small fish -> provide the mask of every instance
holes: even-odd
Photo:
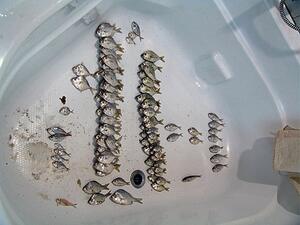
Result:
[[[90,73],[83,63],[76,65],[73,67],[72,68],[73,73],[77,76],[88,76],[92,75]]]
[[[111,37],[105,37],[100,40],[100,45],[105,48],[112,49],[116,51],[122,52],[122,53],[124,52],[124,48],[121,47],[121,44],[117,44],[113,38]]]
[[[169,191],[169,188],[165,187],[164,185],[160,185],[156,183],[152,183],[151,186],[155,191],[160,192],[165,191]]]
[[[108,151],[101,152],[99,156],[96,157],[98,158],[96,158],[99,163],[108,164],[114,164],[119,160],[117,156],[114,155],[111,151],[107,150]]]
[[[106,142],[106,138],[109,136],[104,135],[100,133],[100,134],[95,135],[95,139],[97,140],[95,140],[97,145],[103,147],[107,147]]]
[[[121,28],[117,28],[115,24],[112,25],[108,23],[103,23],[99,25],[96,30],[96,36],[101,38],[106,37],[111,37],[116,33],[122,33],[121,30]]]
[[[157,111],[159,109],[161,104],[160,101],[156,101],[155,99],[152,99],[148,98],[144,100],[141,105],[143,109],[150,108],[152,108]]]
[[[154,164],[154,160],[151,160],[153,159],[149,156],[144,162],[147,166],[152,167]]]
[[[223,147],[216,145],[211,146],[209,147],[209,151],[212,153],[218,153],[220,151],[222,151],[220,150],[224,148]]]
[[[101,58],[102,62],[106,64],[110,69],[114,70],[118,70],[120,69],[120,65],[119,67],[117,60],[111,55],[107,55]]]
[[[99,131],[104,135],[110,136],[113,135],[119,135],[120,129],[121,128],[116,128],[108,124],[103,124],[99,126]]]
[[[211,120],[216,121],[222,123],[223,121],[224,120],[220,118],[214,113],[208,113],[208,116]]]
[[[200,143],[200,142],[203,143],[202,139],[201,141],[197,136],[193,136],[189,138],[189,142],[194,145],[196,145]]]
[[[155,152],[159,152],[163,150],[163,147],[161,145],[157,144],[155,145],[153,145],[151,150]]]
[[[131,205],[135,202],[137,202],[141,204],[143,203],[141,198],[136,198],[131,195],[131,194],[126,191],[122,189],[119,189],[113,193],[110,197],[110,200],[115,203],[121,205]]]
[[[100,89],[107,91],[112,93],[119,94],[120,90],[121,92],[123,88],[123,86],[113,86],[107,82],[106,81],[102,81],[99,86]]]
[[[224,164],[217,164],[213,166],[212,171],[215,173],[220,172],[224,167],[228,167],[228,165],[226,164],[222,165]]]
[[[217,133],[221,131],[221,130],[214,128],[210,128],[208,131],[208,133],[212,135],[212,134],[216,135]]]
[[[172,132],[178,129],[181,130],[181,127],[173,123],[168,123],[170,124],[165,125],[164,129],[165,127],[165,130]]]
[[[59,98],[64,106],[66,103],[66,96],[61,96],[63,97]]]
[[[165,160],[166,155],[164,154],[166,153],[157,153],[153,154],[150,154],[150,158],[154,161]]]
[[[139,134],[142,138],[146,138],[148,134],[147,133],[146,131],[141,131],[143,132],[139,132],[141,133]]]
[[[162,120],[158,120],[155,116],[150,117],[144,116],[143,118],[143,122],[145,123],[149,122],[151,125],[155,126],[159,124],[163,125],[163,118]]]
[[[143,84],[141,84],[138,88],[141,93],[146,93],[151,95],[160,94],[161,94],[160,89],[154,89]]]
[[[67,136],[72,136],[71,133],[72,132],[67,132],[63,129],[59,127],[50,127],[45,130],[49,133],[48,134],[52,135],[59,134],[61,134]]]
[[[108,105],[110,106],[105,106],[107,107],[103,108],[103,113],[107,115],[108,116],[115,117],[119,118],[118,117],[122,115],[121,111],[122,110],[115,107],[117,106],[113,105]]]
[[[217,154],[213,155],[210,159],[210,162],[214,164],[220,164],[224,159],[228,158],[227,155],[228,154],[221,155],[223,154]]]
[[[158,131],[159,131],[157,127],[152,127],[150,128],[145,130],[145,131],[147,134],[154,133],[158,133]]]
[[[67,116],[72,113],[73,113],[73,110],[70,110],[70,108],[66,106],[64,106],[59,109],[59,113],[65,116]]]
[[[111,49],[107,49],[102,47],[100,49],[100,54],[101,52],[100,56],[101,58],[106,55],[109,55],[113,57],[118,61],[120,61],[122,59],[122,55],[121,54],[117,54],[115,50]]]
[[[142,114],[146,115],[144,116],[152,117],[159,113],[161,112],[158,110],[156,110],[152,108],[144,108],[146,109],[140,108],[141,115]]]
[[[142,103],[145,99],[153,99],[151,100],[156,101],[152,95],[146,93],[142,93],[138,95],[135,97],[135,98],[138,103]]]
[[[62,149],[54,148],[53,151],[55,154],[60,156],[67,157],[65,156],[70,157],[71,155],[71,154],[66,152],[64,149]]]
[[[155,183],[159,185],[164,185],[168,183],[169,184],[172,182],[168,181],[163,177],[160,176],[156,178]]]
[[[52,164],[56,169],[64,171],[63,170],[69,171],[70,169],[66,167],[64,163],[60,161],[53,161]]]
[[[66,162],[70,160],[68,158],[64,158],[63,156],[56,154],[54,155],[53,155],[49,158],[51,158],[51,160],[55,161]]]
[[[132,31],[128,33],[128,37],[134,41],[134,39],[138,36],[133,32]],[[135,45],[135,42],[134,43]]]
[[[217,127],[223,126],[224,128],[224,124],[223,123],[219,123],[219,122],[212,120],[214,121],[210,121],[208,124],[209,128],[219,128]]]
[[[115,178],[113,181],[112,179],[112,184],[116,186],[121,186],[130,185],[130,182],[126,182],[123,178],[119,177]]]
[[[141,64],[140,67],[141,70],[144,71],[144,72],[147,76],[153,80],[157,80],[156,77],[155,73],[155,69],[152,67],[148,65]]]
[[[93,168],[97,171],[101,172],[107,175],[111,173],[112,173],[113,170],[118,170],[116,171],[120,172],[120,168],[119,170],[120,164],[104,164],[99,162],[95,162],[93,166]]]
[[[162,67],[156,65],[156,64],[146,61],[143,62],[143,63],[139,65],[141,69],[142,69],[148,66],[149,67],[151,67],[155,70],[153,71],[160,70],[158,71],[162,72]]]
[[[154,133],[148,133],[147,135],[148,139],[152,140],[156,140],[157,142],[158,138],[159,140],[160,134]]]
[[[108,136],[105,141],[105,142],[107,146],[110,150],[113,150],[117,148],[121,147],[121,143],[120,143],[122,138],[123,137],[121,137],[117,139],[116,139],[112,136]]]
[[[158,56],[155,52],[151,50],[148,50],[144,52],[144,54],[143,52],[141,56],[144,60],[154,63],[160,60],[163,62],[165,62],[164,60],[164,56]]]
[[[71,136],[70,134],[65,135],[65,134],[64,134],[59,133],[55,134],[48,136],[48,139],[54,142],[59,142],[63,141],[66,137]]]
[[[140,140],[140,144],[143,146],[149,147],[151,144],[147,138],[142,139]]]
[[[134,21],[131,23],[131,28],[134,33],[140,38],[140,42],[143,38],[144,39],[141,35],[141,33],[139,25]]]
[[[98,182],[94,180],[90,181],[81,189],[86,193],[89,194],[99,193],[104,190],[109,190],[108,187],[109,183],[108,183],[104,185],[103,185]]]
[[[208,140],[211,142],[215,143],[219,141],[222,141],[222,139],[217,136],[213,134],[212,134],[208,136]]]
[[[155,183],[155,181],[157,177],[156,175],[150,175],[146,178],[152,183]]]
[[[187,176],[182,179],[182,182],[190,182],[198,178],[201,178],[203,176],[201,175],[189,175],[191,176]]]
[[[103,123],[105,123],[115,127],[121,127],[121,122],[118,117],[111,117],[104,114],[102,114],[100,118],[100,122]]]
[[[75,88],[81,92],[89,89],[93,95],[93,91],[97,89],[92,88],[89,83],[85,77],[86,76],[78,76],[76,77],[71,78],[71,80],[70,80],[72,84]]]
[[[148,77],[146,77],[142,79],[142,83],[149,87],[154,88],[155,90],[159,89],[160,85],[160,81],[156,80],[157,81],[154,81],[150,78]]]
[[[143,152],[147,155],[150,155],[151,147],[149,146],[142,146],[142,148]]]
[[[173,142],[178,141],[176,140],[180,137],[183,137],[183,134],[182,133],[178,134],[177,133],[173,133],[169,135],[166,140],[169,142]]]
[[[105,91],[104,91],[100,92],[100,93],[104,100],[110,103],[115,103],[115,101],[119,101],[124,102],[124,97],[117,95],[119,94],[112,93]]]
[[[161,176],[163,174],[165,174],[167,169],[165,168],[155,167],[151,167],[147,169],[148,174],[152,175]]]
[[[115,87],[123,87],[123,83],[122,85],[121,80],[117,79],[115,73],[114,74],[112,70],[105,70],[105,71],[102,76],[103,76],[104,80],[110,84]]]
[[[75,204],[66,199],[62,198],[56,198],[56,201],[55,199],[57,206],[61,205],[59,206],[71,206],[75,208],[76,208],[76,205],[78,204]]]
[[[128,37],[125,38],[125,39],[128,44],[136,44],[134,40],[132,38]]]
[[[188,129],[188,133],[193,136],[201,135],[203,134],[196,129],[197,128],[192,127]]]
[[[105,199],[111,195],[111,191],[110,191],[106,194],[96,193],[92,194],[88,201],[88,204],[93,205],[99,205],[105,202]]]

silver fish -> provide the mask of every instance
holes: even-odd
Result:
[[[160,176],[156,178],[155,183],[159,185],[164,185],[168,183],[169,185],[171,182],[167,180],[163,177]]]
[[[151,167],[154,165],[154,161],[152,160],[150,156],[143,162],[148,166]]]
[[[103,147],[105,146],[98,146],[96,149],[96,150],[99,154],[99,156],[102,152],[109,151],[108,147],[107,146]],[[96,156],[96,153],[95,154]]]
[[[191,176],[187,176],[182,179],[182,182],[190,182],[198,178],[201,178],[203,176],[201,175],[189,175]]]
[[[221,141],[223,140],[214,134],[212,134],[208,136],[208,140],[211,142],[215,143],[219,141]]]
[[[142,93],[146,93],[151,95],[160,94],[161,94],[160,91],[160,89],[155,89],[147,86],[143,84],[142,84],[138,87],[140,92]]]
[[[112,184],[116,186],[121,186],[130,185],[130,182],[125,181],[123,178],[119,177],[115,178],[113,181],[112,179]]]
[[[149,87],[156,89],[159,89],[160,85],[160,81],[156,80],[155,81],[148,77],[146,77],[142,79],[142,83]]]
[[[59,170],[64,171],[64,170],[69,171],[69,167],[68,169],[63,162],[59,161],[53,161],[52,164],[55,168]]]
[[[222,123],[223,121],[224,120],[220,118],[214,113],[208,113],[208,116],[211,120],[216,121]]]
[[[178,129],[181,130],[181,127],[173,123],[168,123],[170,124],[165,125],[164,129],[165,127],[165,130],[172,132]]]
[[[163,119],[159,120],[154,116],[150,117],[145,116],[143,117],[143,121],[146,125],[146,123],[149,123],[153,126],[155,126],[159,124],[163,125]]]
[[[64,149],[54,148],[53,151],[55,154],[60,156],[67,157],[65,156],[70,157],[71,155],[71,154],[66,152]]]
[[[212,171],[215,173],[220,172],[224,167],[228,167],[228,165],[226,164],[222,165],[224,164],[217,164],[213,166]]]
[[[128,44],[136,44],[134,40],[128,36],[125,38],[125,39]]]
[[[121,80],[117,79],[115,73],[114,74],[112,70],[105,70],[104,74],[103,72],[103,77],[105,81],[109,83],[111,85],[115,87],[123,87],[123,83],[122,85]]]
[[[103,203],[104,201],[105,203],[105,199],[111,195],[111,191],[109,191],[109,192],[105,194],[97,193],[92,194],[88,201],[88,204],[93,205],[99,205]]]
[[[220,150],[224,148],[223,147],[216,145],[211,146],[209,147],[209,151],[212,153],[218,153],[220,151],[222,151]]]
[[[156,183],[152,183],[151,186],[155,191],[160,192],[165,191],[169,191],[169,188],[164,186],[165,185],[160,185]]]
[[[119,94],[123,87],[124,86],[113,86],[107,82],[106,81],[102,81],[100,85],[99,86],[100,89],[105,90],[112,93]]]
[[[164,56],[158,56],[155,52],[151,50],[148,50],[144,52],[144,54],[143,52],[141,56],[144,60],[154,63],[160,60],[163,62],[165,62],[164,60]]]
[[[128,37],[134,41],[134,39],[138,36],[132,31],[128,33]],[[134,44],[135,44],[135,43],[134,42]]]
[[[139,132],[141,133],[139,134],[142,138],[146,138],[148,134],[147,133],[146,131],[141,131],[143,132]]]
[[[144,116],[152,117],[161,112],[158,110],[156,110],[152,108],[140,108],[141,115],[142,114],[146,115]]]
[[[106,140],[107,136],[100,133],[101,134],[97,134],[95,137],[97,145],[103,147],[107,147],[106,142]]]
[[[141,64],[140,67],[143,72],[144,70],[144,72],[147,76],[153,80],[157,80],[155,74],[155,69],[152,67],[148,65]]]
[[[63,141],[66,137],[71,136],[71,134],[67,134],[67,135],[59,133],[55,134],[53,134],[49,136],[48,135],[48,139],[54,142],[59,142]]]
[[[121,122],[118,117],[112,117],[102,114],[100,118],[100,122],[103,123],[108,124],[115,127],[121,127]]]
[[[212,120],[214,121],[210,121],[208,124],[209,128],[217,128],[221,126],[224,127],[224,124],[223,123],[219,123],[219,122]]]
[[[69,161],[69,159],[57,154],[54,155],[53,154],[50,158],[52,159],[50,160],[56,161],[65,162]]]
[[[140,198],[136,198],[131,195],[131,194],[126,191],[122,189],[119,189],[113,193],[110,197],[110,200],[115,203],[121,205],[131,205],[135,202],[142,204],[142,199]]]
[[[111,37],[107,37],[103,38],[100,40],[100,44],[102,47],[115,50],[115,51],[124,52],[124,48],[121,47],[121,44],[117,44],[113,38]]]
[[[142,148],[143,152],[147,155],[150,155],[151,147],[149,146],[142,146]]]
[[[73,110],[70,110],[70,108],[66,106],[64,106],[59,109],[59,113],[65,116],[67,116],[72,113],[73,113]]]
[[[112,173],[113,170],[117,170],[119,172],[121,171],[119,170],[120,164],[104,164],[99,162],[95,162],[93,166],[94,169],[103,173],[107,175],[111,173]]]
[[[108,183],[104,185],[103,185],[98,182],[94,180],[90,181],[81,189],[86,193],[89,194],[99,193],[104,190],[109,190],[108,187],[109,183]]]
[[[88,76],[92,75],[90,73],[83,63],[76,65],[73,67],[72,68],[73,73],[77,76]]]
[[[148,133],[147,135],[148,139],[153,140],[158,140],[160,136],[160,134],[154,133]]]
[[[105,64],[101,62],[99,62],[103,64],[101,65],[103,70],[109,70],[109,69],[113,71],[113,73],[121,75],[123,75],[124,70],[121,68],[120,67],[116,69],[112,69],[108,66]]]
[[[196,145],[200,143],[203,143],[203,141],[198,138],[199,137],[193,136],[189,138],[189,142],[194,145]]]
[[[151,62],[145,61],[139,65],[142,70],[145,66],[147,66],[151,67],[155,70],[153,71],[160,70],[158,71],[162,72],[162,67],[158,66],[155,64]]]
[[[135,97],[135,98],[138,103],[142,103],[145,99],[151,99],[155,101],[156,101],[152,95],[146,93],[142,93],[138,95]]]
[[[218,132],[222,131],[221,130],[214,128],[210,128],[208,131],[209,134],[214,134],[215,136]]]
[[[217,164],[221,163],[224,159],[228,158],[227,155],[228,154],[221,155],[223,154],[217,154],[213,155],[210,159],[211,163],[216,164]]]
[[[156,175],[150,175],[146,178],[152,183],[154,183],[157,177]]]
[[[87,80],[84,76],[79,76],[71,78],[71,82],[74,87],[81,92],[89,89],[93,95],[93,91],[96,90],[90,86],[88,81]]]
[[[155,154],[151,154],[150,157],[153,161],[165,160],[166,155],[164,154],[166,153],[153,153]]]
[[[99,156],[97,157],[97,161],[100,163],[106,164],[110,164],[110,163],[114,164],[118,161],[118,157],[114,155],[111,151],[107,150],[108,151],[101,152]]]
[[[166,173],[166,168],[156,167],[151,167],[147,169],[148,174],[152,175],[161,176],[161,175]]]
[[[61,134],[67,136],[71,136],[71,132],[67,132],[63,129],[59,127],[49,127],[51,128],[47,128],[46,130],[48,133],[48,134],[52,135],[57,134]]]
[[[139,25],[134,21],[131,23],[131,28],[134,33],[140,38],[140,42],[143,38],[144,39],[141,35],[141,33]]]
[[[166,140],[169,142],[173,142],[177,141],[179,137],[183,137],[183,134],[182,133],[178,134],[177,133],[173,133],[169,135]]]
[[[115,103],[115,101],[119,101],[124,102],[124,97],[117,95],[119,94],[112,93],[105,91],[101,91],[101,94],[104,100],[110,103]]]
[[[193,136],[202,135],[202,133],[198,131],[195,127],[192,127],[188,129],[188,133]]]
[[[114,117],[118,117],[122,115],[121,110],[122,109],[119,109],[114,106],[105,106],[107,107],[103,108],[103,113],[107,115],[108,116]]]
[[[112,37],[115,33],[122,33],[121,30],[121,28],[117,28],[115,24],[112,25],[108,23],[103,23],[99,25],[96,30],[96,36],[101,38],[106,37],[110,37],[108,36]]]
[[[153,145],[151,150],[155,152],[159,152],[163,150],[163,147],[161,145],[157,144],[158,145]]]
[[[111,55],[107,55],[101,58],[102,62],[104,62],[110,69],[114,70],[118,70],[120,69],[120,65],[119,67],[117,60]]]
[[[110,55],[114,57],[117,61],[120,61],[122,57],[121,56],[123,55],[116,53],[116,51],[112,49],[107,49],[102,47],[101,49],[100,47],[100,53],[102,53],[100,56],[101,58],[106,55]]]
[[[146,133],[148,134],[152,133],[156,133],[160,130],[156,127],[152,127],[150,128],[145,130]]]
[[[108,136],[105,141],[105,142],[107,146],[110,150],[113,150],[117,148],[121,147],[121,143],[120,142],[122,138],[121,136],[119,139],[116,139],[112,136]]]
[[[108,124],[103,124],[99,126],[99,131],[103,134],[109,136],[118,134],[116,135],[118,135],[120,130],[118,127],[118,129]]]

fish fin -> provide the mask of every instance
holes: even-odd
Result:
[[[140,40],[141,42],[143,38],[144,39],[143,37],[139,36]]]
[[[168,191],[169,191],[169,188],[168,187],[164,187],[165,190]]]
[[[183,137],[183,133],[180,133],[179,136]]]
[[[162,72],[162,68],[164,67],[157,66],[157,69],[161,72]]]
[[[223,139],[221,138],[218,139],[221,141],[223,141]]]
[[[228,158],[228,155],[226,154],[224,154],[223,157]]]
[[[108,197],[112,194],[111,191],[111,189],[109,192],[104,195],[107,197]]]
[[[166,183],[170,184],[171,182],[170,181],[166,181]]]
[[[162,119],[157,122],[162,125],[163,125],[163,119]]]
[[[177,126],[180,131],[181,129],[181,127],[179,126]]]
[[[106,190],[110,190],[108,188],[109,184],[108,182],[107,184],[103,185]]]
[[[223,166],[228,168],[228,164],[224,164]]]
[[[66,136],[72,136],[71,131],[69,132],[68,133],[67,131]]]
[[[143,198],[134,198],[135,201],[141,204],[143,204],[142,199]]]
[[[119,73],[122,75],[123,75],[124,69],[120,68],[118,68]]]
[[[114,169],[118,171],[119,173],[120,171],[120,166],[122,165],[118,164],[115,164],[114,167]]]
[[[116,28],[116,26],[114,30],[119,33],[122,33],[121,28]]]
[[[160,56],[162,57],[159,57],[162,62],[165,62],[164,57],[165,56]]]
[[[77,208],[76,205],[78,204],[73,204],[71,205],[75,208]]]

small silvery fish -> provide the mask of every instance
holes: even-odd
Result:
[[[120,142],[122,137],[121,137],[118,139],[116,139],[112,136],[108,136],[105,141],[105,142],[107,146],[110,150],[114,150],[120,147],[121,147],[121,143]]]
[[[95,137],[96,144],[99,146],[106,148],[107,146],[105,141],[106,141],[107,136],[102,134],[97,134]]]
[[[217,136],[213,134],[212,134],[208,136],[208,140],[211,142],[215,143],[219,141],[222,141],[222,139]]]
[[[138,36],[132,31],[128,33],[128,37],[134,42],[135,45],[134,39]]]
[[[165,191],[169,191],[169,188],[165,187],[164,185],[160,185],[156,183],[152,183],[151,186],[155,191],[160,192]]]
[[[148,134],[153,133],[157,133],[159,131],[157,127],[152,127],[144,131]]]
[[[150,157],[153,161],[165,160],[165,155],[166,157],[165,153],[160,153],[162,154],[151,154]]]
[[[54,142],[59,142],[63,141],[66,137],[71,136],[71,134],[66,134],[68,135],[64,134],[58,133],[57,134],[53,134],[49,136],[48,135],[48,139]]]
[[[189,138],[189,142],[194,145],[196,145],[200,143],[200,142],[203,143],[202,139],[201,141],[197,136],[193,136]]]
[[[170,124],[165,125],[164,129],[165,127],[165,130],[172,132],[178,129],[181,130],[181,127],[173,123],[168,123]]]
[[[187,176],[182,179],[182,182],[190,182],[198,178],[201,178],[203,176],[199,175],[189,175],[191,176]]]
[[[70,110],[70,108],[66,106],[64,106],[60,108],[59,113],[65,116],[67,116],[72,113],[73,113],[73,110]]]
[[[83,63],[82,63],[80,64],[79,64],[73,67],[72,68],[73,73],[77,76],[89,76],[91,75],[87,68],[85,67]]]
[[[75,204],[66,199],[62,198],[56,198],[56,200],[55,200],[58,207],[58,205],[63,206],[71,206],[75,208],[76,208],[76,205],[78,204]]]
[[[162,72],[162,67],[156,65],[156,64],[146,61],[144,61],[141,65],[140,63],[140,68],[142,68],[142,69],[146,66],[151,67],[155,70],[153,71],[160,70],[158,71]]]
[[[151,95],[160,94],[161,94],[160,91],[160,89],[155,89],[147,86],[143,84],[142,84],[138,87],[140,92],[142,93],[146,93]]]
[[[118,161],[118,157],[114,155],[111,151],[107,150],[108,151],[101,152],[99,156],[97,157],[96,158],[99,163],[108,164],[113,163],[111,164],[115,164]]]
[[[117,86],[118,88],[118,86],[122,87],[123,86],[121,82],[121,80],[117,79],[115,73],[114,74],[112,70],[106,70],[102,76],[103,76],[104,80],[110,84],[115,87]]]
[[[143,138],[145,139],[140,140],[140,144],[143,146],[149,147],[151,144],[147,138]]]
[[[105,203],[105,199],[111,195],[111,191],[110,191],[106,194],[96,193],[92,194],[88,201],[88,204],[93,205],[99,205],[103,203],[104,201]]]
[[[159,185],[164,185],[168,183],[169,185],[170,183],[170,181],[168,181],[164,178],[160,176],[156,178],[155,183]]]
[[[144,116],[143,118],[143,122],[146,123],[148,122],[154,126],[158,125],[159,124],[163,125],[163,118],[162,120],[158,120],[155,116],[151,117]]]
[[[112,179],[112,184],[115,186],[121,186],[130,185],[130,182],[126,182],[123,178],[119,177],[115,178],[113,181]]]
[[[188,129],[188,133],[193,136],[201,135],[203,134],[196,129],[197,128],[192,127]]]
[[[71,82],[74,87],[81,92],[89,89],[93,95],[93,90],[96,90],[92,88],[89,84],[87,80],[84,76],[79,76],[71,78]]]
[[[109,82],[104,81],[103,80],[99,86],[99,88],[107,91],[112,93],[119,94],[120,91],[122,90],[123,86],[113,86],[108,83]]]
[[[148,133],[147,135],[149,139],[154,140],[158,140],[160,136],[160,134],[154,133]]]
[[[148,155],[150,154],[151,147],[149,146],[142,146],[142,149],[145,154]]]
[[[141,131],[143,132],[139,132],[141,133],[139,134],[142,138],[146,138],[147,136],[147,132],[145,131]]]
[[[121,113],[121,109],[116,108],[116,107],[117,106],[113,105],[114,106],[110,105],[103,108],[103,113],[107,115],[108,116],[115,117],[119,118],[118,117],[122,115]]]
[[[210,121],[208,124],[209,128],[217,128],[221,126],[224,127],[224,124],[218,122],[213,120],[214,121]]]
[[[62,150],[66,149],[59,143],[54,143],[54,148],[57,149],[64,149]]]
[[[150,78],[148,77],[146,77],[142,79],[142,83],[149,87],[156,89],[159,89],[160,85],[160,81],[156,80],[157,81],[154,81]]]
[[[220,172],[224,167],[228,167],[228,165],[226,164],[222,165],[224,164],[215,164],[217,165],[213,166],[212,171],[215,173]]]
[[[69,161],[69,159],[57,154],[54,155],[53,154],[50,158],[52,159],[50,160],[56,161],[65,162]]]
[[[151,99],[155,101],[156,101],[152,95],[146,93],[142,93],[138,95],[135,97],[135,98],[138,103],[142,103],[145,99]]]
[[[152,67],[148,65],[141,64],[140,67],[143,72],[144,70],[144,72],[147,76],[153,80],[157,80],[155,74],[155,69]]]
[[[99,131],[104,135],[110,136],[113,135],[117,134],[118,136],[120,129],[116,129],[116,128],[108,124],[103,124],[99,126]]]
[[[110,103],[115,103],[115,101],[119,101],[124,102],[124,97],[117,95],[119,94],[112,93],[105,91],[101,91],[103,92],[100,92],[104,100]]]
[[[101,59],[103,63],[105,63],[109,68],[113,70],[118,69],[116,70],[120,69],[120,68],[116,59],[111,55],[107,55],[103,57],[101,58],[103,59]]]
[[[128,44],[136,44],[132,38],[128,37],[125,38],[125,39]]]
[[[179,137],[183,137],[183,134],[182,133],[178,134],[177,133],[173,133],[169,135],[166,140],[169,142],[173,142],[177,141]]]
[[[119,170],[120,164],[104,164],[99,162],[95,162],[93,166],[94,169],[103,173],[107,175],[111,173],[112,173],[113,170],[118,170],[116,171],[120,172],[120,168]]]
[[[144,52],[144,54],[143,52],[141,56],[144,60],[154,63],[160,60],[163,62],[165,62],[164,60],[164,56],[158,56],[155,52],[151,50],[148,50]]]
[[[116,51],[122,52],[122,53],[124,52],[124,48],[121,47],[121,44],[117,44],[113,38],[111,37],[104,37],[106,38],[102,38],[100,41],[100,45],[105,48],[112,49]]]
[[[111,49],[107,49],[102,47],[101,49],[100,47],[100,52],[101,52],[103,56],[102,57],[106,55],[110,55],[114,57],[117,61],[120,61],[122,57],[121,57],[122,55],[121,54],[117,54],[115,50]]]
[[[111,37],[116,33],[122,33],[121,30],[121,28],[117,28],[115,24],[112,25],[108,23],[103,23],[99,25],[96,30],[96,36],[100,38],[107,37]]]
[[[220,154],[216,154],[214,155],[210,158],[210,162],[214,164],[221,164],[219,163],[223,162],[223,160],[227,158],[227,157],[226,153],[225,155]]]
[[[146,164],[146,165],[150,167],[154,165],[154,161],[152,160],[150,156],[143,162]]]
[[[209,134],[214,134],[215,136],[218,132],[222,131],[221,130],[214,128],[210,128],[208,131]]]
[[[63,170],[69,171],[69,167],[68,169],[63,162],[59,161],[53,161],[52,164],[56,169],[64,171]]]
[[[102,114],[100,118],[100,122],[103,123],[105,123],[115,127],[121,127],[121,122],[118,117],[111,117],[104,114]]]
[[[155,110],[152,108],[143,108],[145,109],[141,108],[140,107],[141,111],[141,114],[144,114],[145,116],[152,117],[156,115],[157,113],[161,113],[160,112],[159,110]]]
[[[70,157],[71,155],[71,154],[66,152],[64,149],[62,149],[54,148],[53,151],[55,154],[60,156],[67,157],[65,156]]]
[[[148,174],[152,175],[161,176],[161,175],[166,173],[166,168],[156,167],[151,167],[147,169]]]
[[[71,136],[71,132],[67,132],[63,129],[59,127],[49,127],[51,128],[47,128],[46,130],[48,133],[48,134],[52,135],[57,134],[61,134],[67,136]]]
[[[99,193],[104,190],[109,190],[108,187],[109,183],[104,185],[103,185],[96,181],[92,180],[93,181],[89,181],[82,189],[85,193],[90,194]]]
[[[113,193],[110,197],[110,200],[115,203],[121,205],[131,205],[135,202],[142,204],[142,199],[140,198],[136,198],[131,195],[131,194],[126,191],[122,189],[119,189]]]
[[[208,117],[212,120],[214,121],[221,122],[222,124],[223,120],[224,119],[219,118],[215,113],[208,113]]]
[[[144,100],[141,105],[143,109],[144,107],[144,109],[147,108],[152,108],[156,110],[158,110],[160,107],[160,101],[155,101],[157,100],[147,98],[147,99]]]
[[[209,151],[212,153],[218,153],[220,151],[222,151],[220,150],[224,148],[223,147],[216,145],[211,146],[209,147]]]
[[[141,33],[139,25],[134,21],[131,23],[131,28],[134,33],[140,38],[140,42],[143,38],[144,39],[141,35]]]

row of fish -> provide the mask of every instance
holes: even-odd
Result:
[[[164,57],[157,55],[153,50],[148,50],[140,54],[144,61],[139,65],[139,69],[138,75],[140,79],[140,84],[138,88],[140,94],[136,98],[138,105],[138,110],[141,116],[140,119],[141,123],[140,127],[142,131],[140,133],[142,149],[147,156],[145,163],[149,168],[147,169],[148,177],[147,177],[151,184],[152,189],[159,192],[170,190],[166,185],[171,182],[166,180],[163,176],[166,172],[166,168],[161,165],[166,165],[166,154],[163,150],[163,148],[160,144],[160,135],[158,131],[157,125],[163,125],[163,120],[158,120],[157,116],[160,112],[161,103],[153,97],[155,96],[153,95],[160,94],[160,81],[156,77],[156,70],[161,71],[162,67],[156,65],[155,62],[160,61],[164,62]]]
[[[139,26],[134,20],[131,24],[131,31],[130,31],[125,39],[128,44],[136,44],[135,42],[135,38],[139,37],[140,41],[143,39],[144,39],[141,35],[141,31]]]
[[[116,33],[121,33],[121,30],[114,25],[107,23],[102,23],[97,27],[96,34],[99,42],[98,49],[98,57],[99,71],[95,73],[94,77],[98,80],[98,92],[95,97],[98,107],[96,113],[98,117],[97,121],[99,125],[97,134],[95,136],[96,148],[94,154],[95,156],[93,165],[96,175],[101,176],[106,176],[110,174],[115,170],[119,171],[120,164],[118,164],[121,145],[121,137],[120,133],[121,129],[121,118],[122,114],[118,102],[123,101],[123,97],[120,94],[123,88],[123,85],[121,81],[117,76],[123,74],[123,69],[120,67],[119,62],[124,51],[121,44],[116,43],[113,37]]]
[[[133,197],[132,195],[123,189],[119,189],[113,193],[112,194],[108,187],[109,184],[107,184],[103,185],[96,181],[92,180],[87,183],[82,189],[85,193],[90,195],[90,197],[88,201],[88,204],[93,205],[99,205],[105,202],[105,201],[108,196],[110,200],[115,203],[121,205],[131,205],[135,202],[142,204],[142,199]],[[112,181],[112,183],[116,186],[123,186],[129,184],[129,183],[125,181],[121,178],[117,178]],[[104,191],[108,191],[106,194],[100,193]]]
[[[214,113],[208,113],[208,116],[211,121],[208,124],[209,129],[208,132],[209,133],[208,140],[209,142],[213,143],[213,145],[209,147],[209,151],[214,154],[210,158],[210,162],[215,165],[212,167],[212,171],[216,173],[221,171],[224,167],[228,167],[226,166],[228,165],[223,163],[226,158],[227,160],[227,155],[225,154],[223,155],[218,153],[224,148],[216,143],[224,141],[218,136],[218,133],[222,131],[222,129],[225,125],[222,119]]]

